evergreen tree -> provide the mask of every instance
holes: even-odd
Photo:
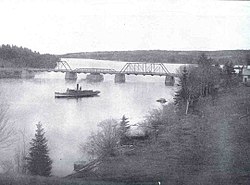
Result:
[[[198,65],[203,66],[208,66],[212,64],[212,59],[207,57],[208,56],[204,53],[202,53],[199,57],[197,61]]]
[[[198,101],[198,100],[201,95],[201,91],[203,84],[204,79],[200,78],[200,69],[199,71],[198,67],[192,68],[189,69],[189,72],[188,73],[186,67],[185,67],[182,72],[178,86],[180,86],[179,90],[175,93],[174,101],[180,111],[181,112],[185,111],[185,114],[187,114],[189,110],[189,108],[193,108],[194,111],[195,107],[195,106]]]
[[[127,138],[126,134],[128,130],[130,127],[128,124],[129,120],[128,122],[128,118],[124,117],[126,116],[124,114],[123,116],[120,123],[120,144],[122,145],[126,143],[127,139]]]
[[[28,169],[32,175],[49,176],[50,176],[52,167],[52,161],[49,156],[48,154],[49,152],[47,144],[47,140],[44,136],[45,133],[43,127],[42,129],[42,124],[38,123],[37,126],[36,135],[35,133],[35,138],[33,138],[30,144],[31,144],[31,146],[29,150],[29,156],[27,160],[28,162]]]
[[[229,76],[231,76],[235,74],[234,66],[232,62],[228,62],[224,65],[223,69],[224,73]]]
[[[175,94],[174,101],[176,105],[177,105],[179,109],[181,109],[183,105],[184,102],[185,104],[188,98],[188,89],[187,85],[188,73],[186,67],[184,67],[183,72],[182,72],[178,86],[180,87],[178,91]]]
[[[229,87],[229,88],[233,86],[234,84],[235,86],[235,79],[234,79],[236,72],[235,74],[234,66],[232,62],[228,62],[224,65],[223,69],[224,83],[225,87]]]
[[[250,66],[250,54],[247,54],[246,57],[246,65],[249,66]]]

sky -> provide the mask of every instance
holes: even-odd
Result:
[[[41,53],[62,54],[75,52],[96,51],[148,50],[209,50],[250,49],[250,1],[232,1],[164,0],[0,0],[0,44],[8,44],[26,47]]]

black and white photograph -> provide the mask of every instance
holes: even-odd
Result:
[[[24,0],[0,0],[0,185],[250,185],[250,1],[245,0]]]

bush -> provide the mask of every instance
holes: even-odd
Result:
[[[87,142],[83,143],[80,144],[80,149],[83,154],[87,153],[89,157],[93,158],[97,158],[105,156],[114,156],[116,152],[117,146],[119,145],[120,137],[118,123],[116,120],[112,119],[108,119],[103,121],[98,124],[98,128],[97,132],[94,132],[88,137]]]

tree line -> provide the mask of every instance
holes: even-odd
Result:
[[[231,62],[227,62],[222,68],[217,64],[214,65],[213,59],[207,57],[205,54],[202,54],[197,61],[198,65],[195,67],[190,66],[186,67],[186,66],[181,70],[179,86],[179,90],[175,94],[174,100],[180,112],[187,114],[190,110],[191,107],[193,112],[198,110],[195,110],[196,105],[200,99],[204,97],[211,96],[213,102],[215,101],[218,93],[219,89],[223,89],[230,88],[238,84],[241,80],[240,74],[237,75],[234,69],[234,64]]]
[[[11,45],[1,45],[0,48],[0,67],[8,67],[35,68],[54,68],[56,67],[56,63],[60,60],[57,56],[49,54],[40,54],[39,52],[33,51],[27,48],[15,46],[15,45],[9,46]]]
[[[250,50],[236,50],[202,51],[180,51],[158,50],[137,50],[133,51],[109,51],[89,52],[71,53],[60,56],[63,58],[82,58],[102,60],[124,61],[129,62],[138,62],[161,63],[168,63],[191,64],[196,64],[199,57],[203,52],[210,57],[216,62],[222,65],[227,63],[229,61],[234,62],[239,65],[245,63],[245,56],[250,54]]]

